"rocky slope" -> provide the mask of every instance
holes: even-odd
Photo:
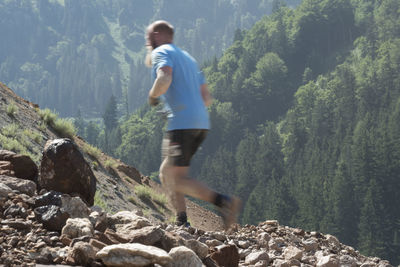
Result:
[[[94,199],[92,193],[85,197],[85,192],[68,194],[54,191],[44,178],[58,179],[57,169],[52,169],[47,166],[60,166],[48,156],[44,156],[50,147],[51,153],[58,149],[51,150],[51,146],[59,136],[54,129],[43,124],[43,120],[38,114],[38,107],[20,98],[4,85],[0,83],[0,149],[15,150],[18,154],[5,150],[0,150],[0,264],[7,266],[39,266],[43,264],[53,264],[89,266],[305,266],[391,266],[387,261],[362,255],[353,248],[340,243],[335,236],[282,226],[276,221],[266,221],[257,225],[236,226],[227,232],[221,231],[221,224],[218,216],[190,202],[188,213],[193,226],[186,228],[173,226],[168,218],[172,213],[167,203],[157,203],[148,197],[140,197],[135,188],[139,186],[147,186],[159,195],[164,193],[157,183],[141,175],[137,170],[103,154],[88,152],[85,142],[78,137],[73,137],[73,142],[84,156],[80,164],[91,166],[89,173],[82,172],[77,181],[87,179],[92,171],[95,177],[97,189]],[[68,158],[62,155],[65,165],[70,167]],[[93,201],[95,205],[88,207],[86,203]],[[67,184],[60,190],[66,190]]]

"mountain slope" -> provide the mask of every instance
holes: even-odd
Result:
[[[152,222],[173,222],[174,218],[173,209],[166,199],[159,204],[145,196],[143,198],[135,187],[146,187],[156,194],[167,195],[159,184],[147,177],[142,175],[135,169],[105,154],[88,144],[78,136],[72,137],[87,161],[91,166],[97,180],[97,188],[95,200],[95,205],[99,205],[105,210],[112,213],[122,210],[142,210]],[[41,151],[48,140],[64,137],[65,131],[59,132],[47,124],[40,115],[41,111],[37,105],[25,100],[17,95],[9,88],[0,82],[0,148],[28,155],[39,165],[41,157]],[[215,230],[222,229],[222,221],[217,215],[193,203],[188,200],[188,212],[192,225],[204,230]]]

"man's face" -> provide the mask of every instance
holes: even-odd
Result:
[[[154,50],[157,47],[154,36],[154,32],[152,30],[148,30],[146,34],[146,46],[151,46]]]

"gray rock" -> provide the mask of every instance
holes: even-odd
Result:
[[[126,237],[129,238],[131,243],[140,243],[146,245],[153,245],[157,243],[161,240],[164,235],[164,233],[162,229],[158,227],[154,226],[147,226],[140,229],[136,229],[131,231]]]
[[[63,194],[61,197],[61,211],[69,214],[70,218],[89,218],[90,210],[87,206],[81,199],[80,197],[72,197],[67,194]]]
[[[189,266],[194,267],[201,267],[203,266],[202,262],[198,256],[190,249],[184,246],[183,246],[172,248],[168,255],[172,257],[172,262],[165,266],[170,267],[185,267]]]
[[[317,250],[319,246],[318,241],[318,240],[314,238],[309,238],[311,239],[308,239],[304,241],[303,240],[303,245],[306,252],[313,251]]]
[[[354,258],[348,255],[342,255],[341,257],[340,255],[339,262],[341,267],[354,267],[358,266],[357,264],[357,260]]]
[[[3,183],[0,183],[0,198],[7,198],[9,193],[13,192],[12,191],[12,189],[10,187]]]
[[[133,212],[127,211],[121,211],[107,218],[108,222],[108,225],[112,228],[114,228],[117,233],[123,236],[129,236],[130,232],[134,230],[142,228],[146,226],[150,226],[151,224],[149,220],[143,217],[137,215]]]
[[[96,253],[94,249],[89,243],[83,242],[79,242],[75,243],[71,251],[70,252],[69,257],[70,257],[74,260],[75,264],[86,266],[92,262],[95,258],[96,257]]]
[[[83,236],[93,236],[94,230],[92,225],[89,220],[90,219],[84,218],[70,218],[66,221],[66,225],[62,228],[62,234],[67,236],[70,238],[75,238]]]
[[[259,261],[264,260],[269,260],[269,256],[267,252],[263,251],[256,251],[258,252],[253,252],[246,256],[245,261],[246,264],[255,264]]]
[[[283,257],[287,260],[293,260],[291,259],[301,260],[302,256],[303,256],[303,252],[299,248],[292,246],[290,246],[286,248],[283,254]]]
[[[0,185],[1,183],[7,186],[12,190],[16,190],[21,193],[28,194],[26,195],[33,196],[36,192],[36,184],[32,181],[8,176],[0,175]]]
[[[339,267],[339,261],[336,256],[337,255],[327,255],[329,256],[325,256],[318,258],[318,260],[316,266],[319,267]]]
[[[187,247],[196,253],[197,256],[202,260],[207,256],[208,252],[208,246],[205,244],[193,239],[189,240],[185,240],[185,246]]]
[[[131,267],[144,266],[157,263],[161,265],[165,265],[171,262],[172,258],[163,250],[152,246],[148,246],[136,243],[128,243],[126,244],[119,244],[107,246],[102,249],[96,254],[96,258],[102,260],[104,264],[108,266],[123,267]]]

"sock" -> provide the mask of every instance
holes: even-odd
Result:
[[[224,201],[229,200],[229,197],[225,195],[218,193],[216,193],[216,198],[215,196],[214,204],[218,207],[222,207],[222,206],[224,202]]]
[[[180,223],[185,224],[187,221],[187,216],[186,212],[178,212],[176,218],[177,218],[177,222]]]

